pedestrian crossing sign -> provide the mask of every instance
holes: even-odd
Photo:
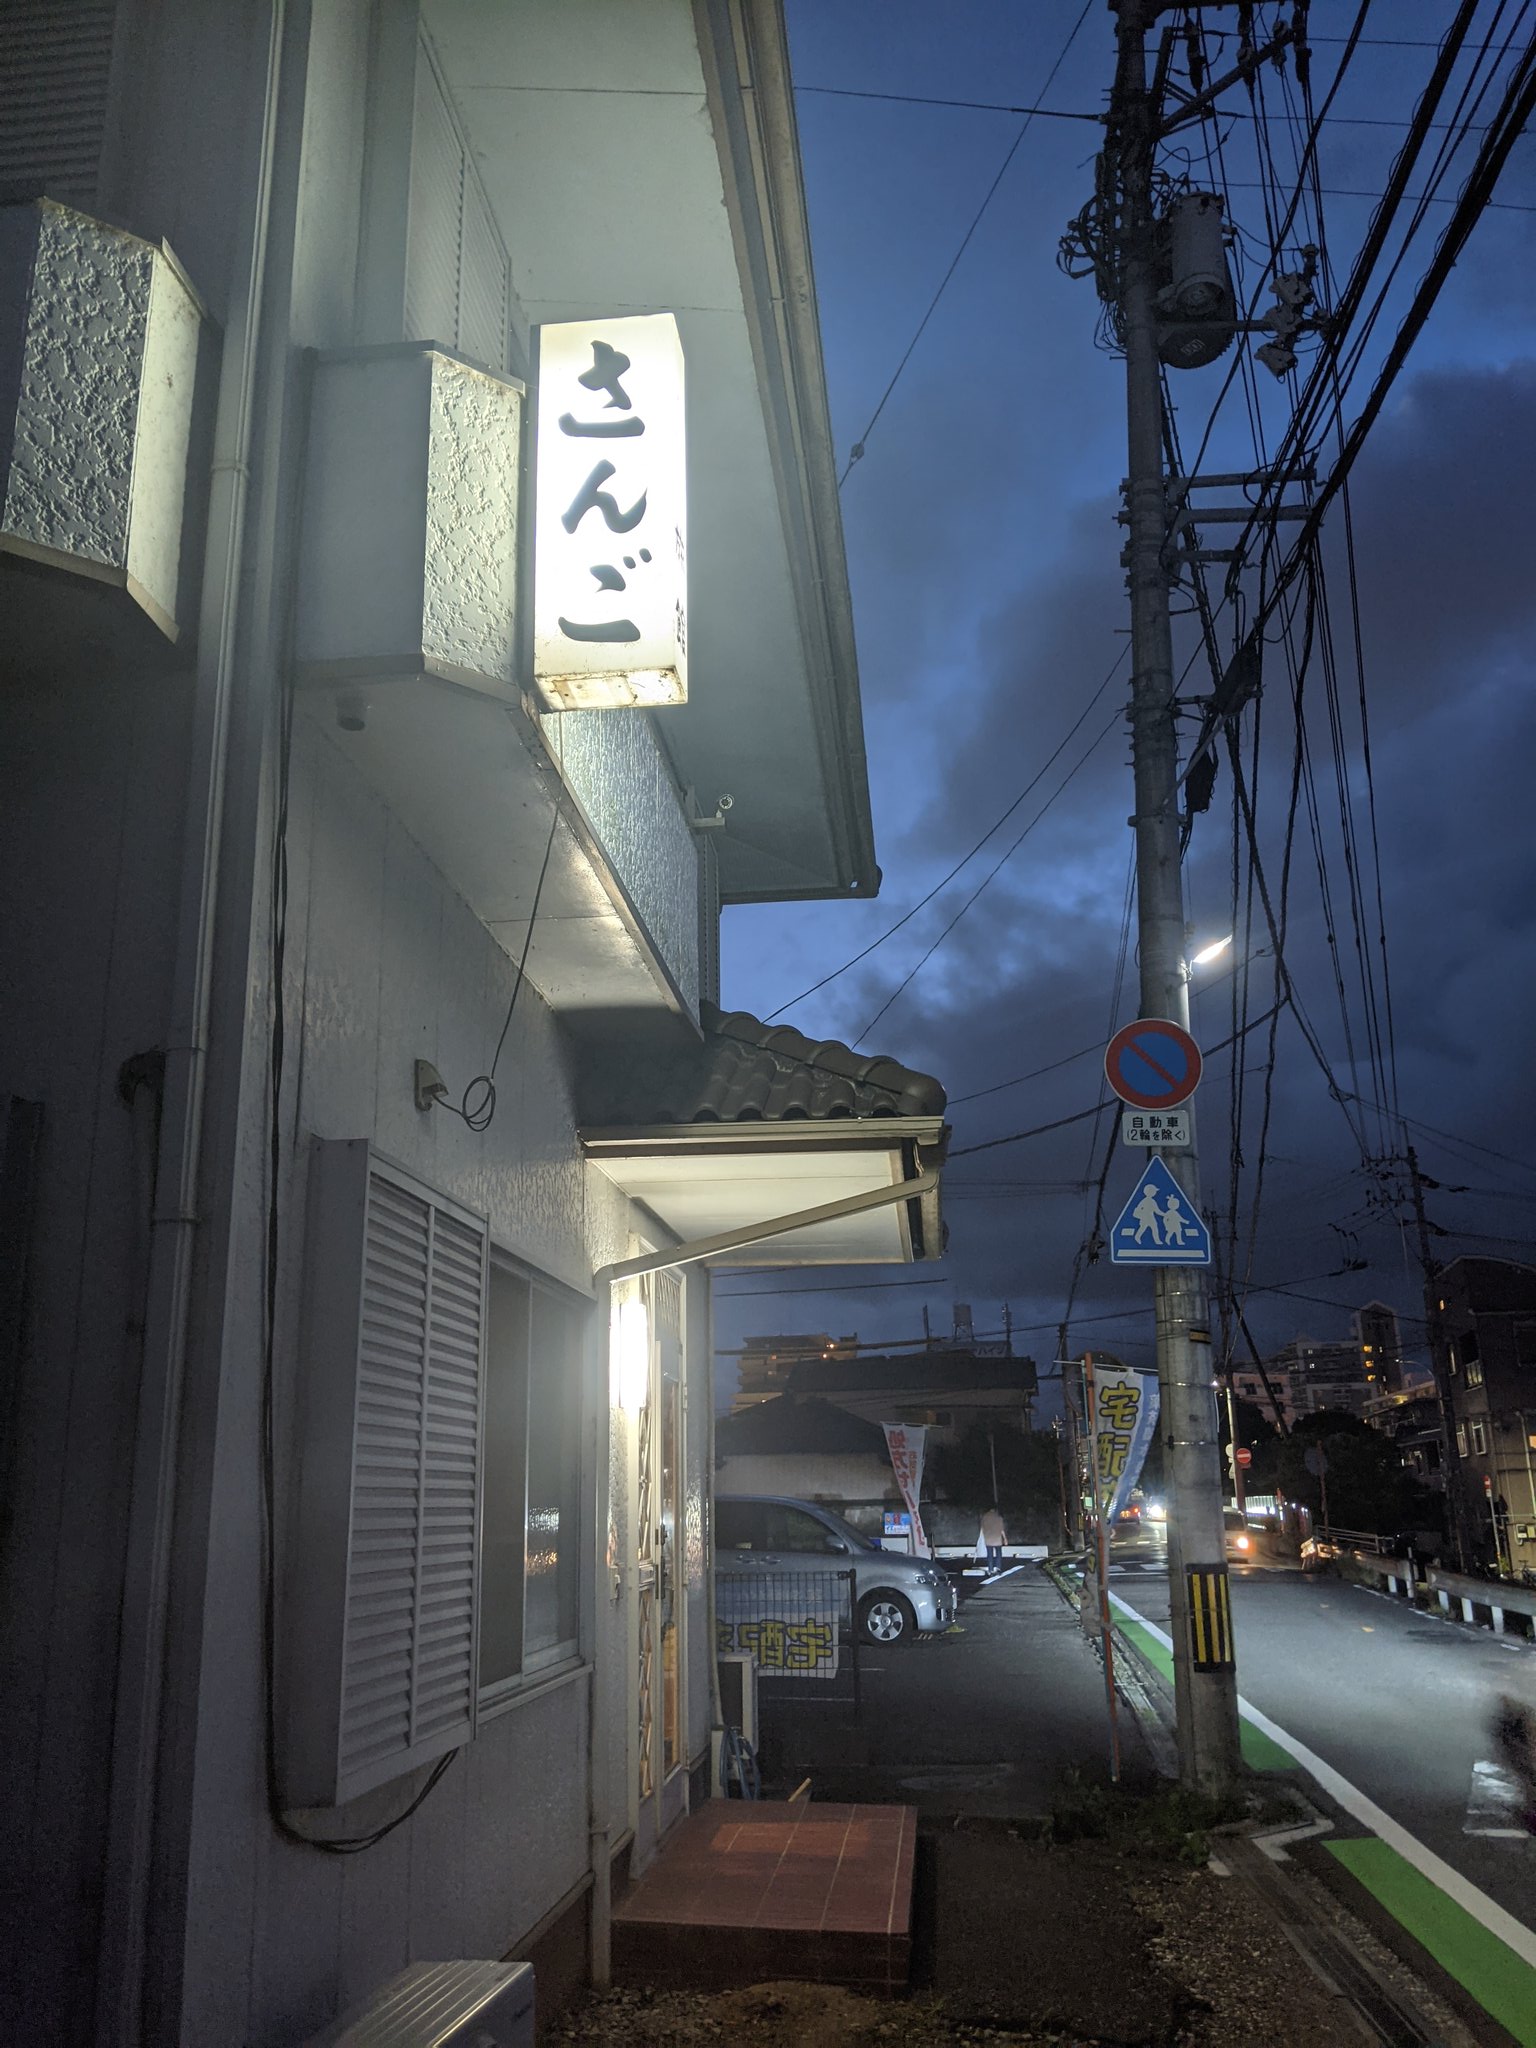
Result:
[[[1155,1156],[1147,1160],[1112,1230],[1110,1244],[1111,1263],[1123,1265],[1172,1266],[1209,1266],[1212,1262],[1210,1231],[1165,1163]]]

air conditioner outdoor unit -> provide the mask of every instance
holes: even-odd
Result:
[[[467,1960],[412,1966],[307,2043],[305,2048],[535,2048],[535,1978],[532,1964]]]
[[[754,1749],[758,1746],[759,1730],[756,1662],[751,1654],[730,1654],[717,1657],[722,1719],[725,1726],[736,1728]]]
[[[732,1654],[718,1656],[717,1663],[722,1726],[712,1730],[711,1741],[712,1784],[717,1794],[724,1789],[725,1777],[722,1762],[724,1729],[736,1729],[756,1754],[759,1747],[759,1723],[756,1664],[751,1654]]]

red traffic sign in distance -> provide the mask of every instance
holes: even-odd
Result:
[[[1239,1446],[1236,1452],[1236,1463],[1241,1467],[1246,1468],[1252,1465],[1253,1457],[1251,1449],[1246,1446]]]
[[[1190,1100],[1201,1076],[1202,1056],[1190,1033],[1168,1019],[1140,1019],[1119,1029],[1111,1040],[1105,1054],[1105,1073],[1112,1091],[1126,1104],[1144,1110],[1172,1109]]]

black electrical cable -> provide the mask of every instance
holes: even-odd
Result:
[[[839,478],[839,490],[845,484],[852,469],[864,456],[869,437],[875,427],[1013,160],[1037,115],[1030,110],[992,181],[894,371],[859,440],[853,445],[847,462]],[[1048,92],[1091,10],[1094,0],[1085,0],[1082,9],[1041,88],[1041,97]]]
[[[763,1021],[769,1023],[834,981],[861,962],[910,921],[962,871],[1035,789],[1129,658],[1129,646],[1124,647],[1057,748],[1040,769],[957,863],[904,913],[871,942],[800,993],[768,1012]]]
[[[1104,1105],[1097,1103],[1089,1107],[1038,1126],[964,1147],[952,1148],[947,1156],[950,1160],[1021,1141],[1098,1116]],[[1272,1010],[1252,1020],[1246,1028],[1251,1031],[1266,1022],[1289,1002],[1288,994]],[[1207,1058],[1224,1049],[1230,1041],[1222,1040],[1207,1049]]]
[[[1122,714],[1117,710],[1034,815],[1001,855],[905,976],[852,1041],[856,1046],[866,1038],[936,952],[1018,849],[1086,765],[1098,748],[1121,721]],[[1049,769],[1068,742],[1065,738],[1045,766]],[[1068,738],[1078,730],[1091,704],[1075,724]]]
[[[445,1101],[441,1105],[460,1117],[470,1130],[478,1134],[488,1129],[495,1116],[497,1101],[495,1074],[508,1034],[524,979],[538,918],[544,885],[560,820],[560,810],[557,802],[554,809],[531,907],[528,928],[516,969],[513,987],[502,1027],[488,1072],[474,1077],[467,1083],[459,1106]],[[471,1093],[480,1091],[471,1109]]]

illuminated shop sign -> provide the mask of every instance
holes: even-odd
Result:
[[[592,708],[679,703],[687,697],[687,615],[684,366],[676,320],[669,314],[544,325],[539,331],[534,619],[535,677],[546,699],[555,708]]]

